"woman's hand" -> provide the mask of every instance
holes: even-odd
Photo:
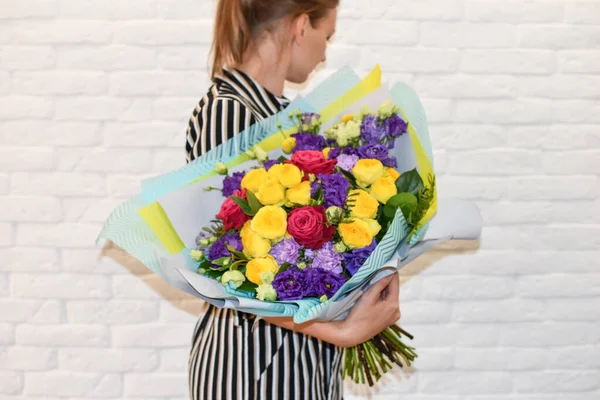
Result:
[[[267,322],[323,340],[341,347],[353,347],[370,339],[400,319],[400,312],[398,300],[399,290],[398,273],[394,273],[372,285],[358,300],[346,320],[340,321],[311,321],[301,324],[295,324],[292,318],[286,317],[267,317],[263,319]]]
[[[342,323],[341,329],[347,342],[344,347],[352,347],[369,340],[399,320],[401,316],[399,305],[399,283],[398,274],[395,272],[372,285],[358,300],[352,309],[348,317]]]

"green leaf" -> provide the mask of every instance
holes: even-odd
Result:
[[[384,207],[384,214],[387,218],[392,219],[394,218],[397,208],[401,209],[406,219],[408,219],[410,214],[417,208],[418,201],[416,196],[410,193],[399,193],[388,200],[388,201]]]
[[[281,273],[288,269],[291,265],[290,263],[285,263],[281,265],[277,272],[277,274]]]
[[[258,285],[255,284],[247,280],[246,280],[239,286],[237,290],[240,290],[245,292],[249,292],[255,294]]]
[[[278,161],[282,162],[287,161],[287,158],[284,156],[280,156],[278,159]]]
[[[423,187],[423,182],[421,178],[416,169],[403,173],[395,182],[399,193],[407,192],[413,194],[415,197]]]
[[[222,257],[212,261],[212,264],[222,266],[224,266],[226,262],[227,263],[226,266],[228,267],[230,265],[231,259],[230,257]]]
[[[226,247],[233,256],[234,256],[238,259],[247,260],[247,257],[242,253],[244,252],[238,252],[237,250],[227,243],[226,242]]]
[[[254,216],[256,214],[254,213],[253,213],[251,208],[247,202],[243,199],[237,196],[231,196],[230,198],[237,203],[245,214],[250,216]]]
[[[257,198],[250,190],[246,191],[249,206],[252,212],[255,214],[260,210],[263,206]]]
[[[356,179],[351,173],[340,168],[340,172],[348,179],[354,189],[355,188],[357,187]]]

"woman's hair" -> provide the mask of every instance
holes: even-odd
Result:
[[[328,11],[338,6],[340,0],[218,0],[217,10],[212,47],[212,68],[211,79],[214,79],[217,74],[221,73],[224,67],[241,64],[243,55],[252,43],[260,34],[273,28],[278,21],[287,18],[293,19],[303,14],[308,14],[313,28],[321,18],[325,17]]]

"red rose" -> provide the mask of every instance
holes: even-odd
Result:
[[[246,215],[242,210],[240,206],[233,200],[231,198],[227,198],[222,205],[219,213],[216,217],[222,220],[224,225],[224,230],[226,231],[232,228],[238,230],[242,228],[246,221],[250,220],[250,216]],[[241,190],[243,191],[237,190],[233,193],[233,196],[242,197],[240,198],[246,199],[246,189]]]
[[[328,226],[325,214],[325,208],[322,206],[305,206],[291,211],[288,218],[288,225],[287,229],[290,235],[301,245],[313,250],[318,250],[327,242],[332,240],[336,229],[335,226]]]
[[[327,160],[321,151],[313,150],[305,150],[303,151],[298,151],[293,154],[290,162],[307,173],[318,174],[331,174],[333,171],[337,163],[337,159]]]

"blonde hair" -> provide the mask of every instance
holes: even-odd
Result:
[[[328,11],[338,6],[340,0],[219,0],[214,28],[213,40],[211,48],[212,64],[211,79],[222,72],[224,68],[240,64],[245,53],[252,43],[254,39],[264,32],[273,28],[276,22],[286,18],[293,19],[306,13],[309,17],[311,23],[314,27],[319,20],[326,16]]]

